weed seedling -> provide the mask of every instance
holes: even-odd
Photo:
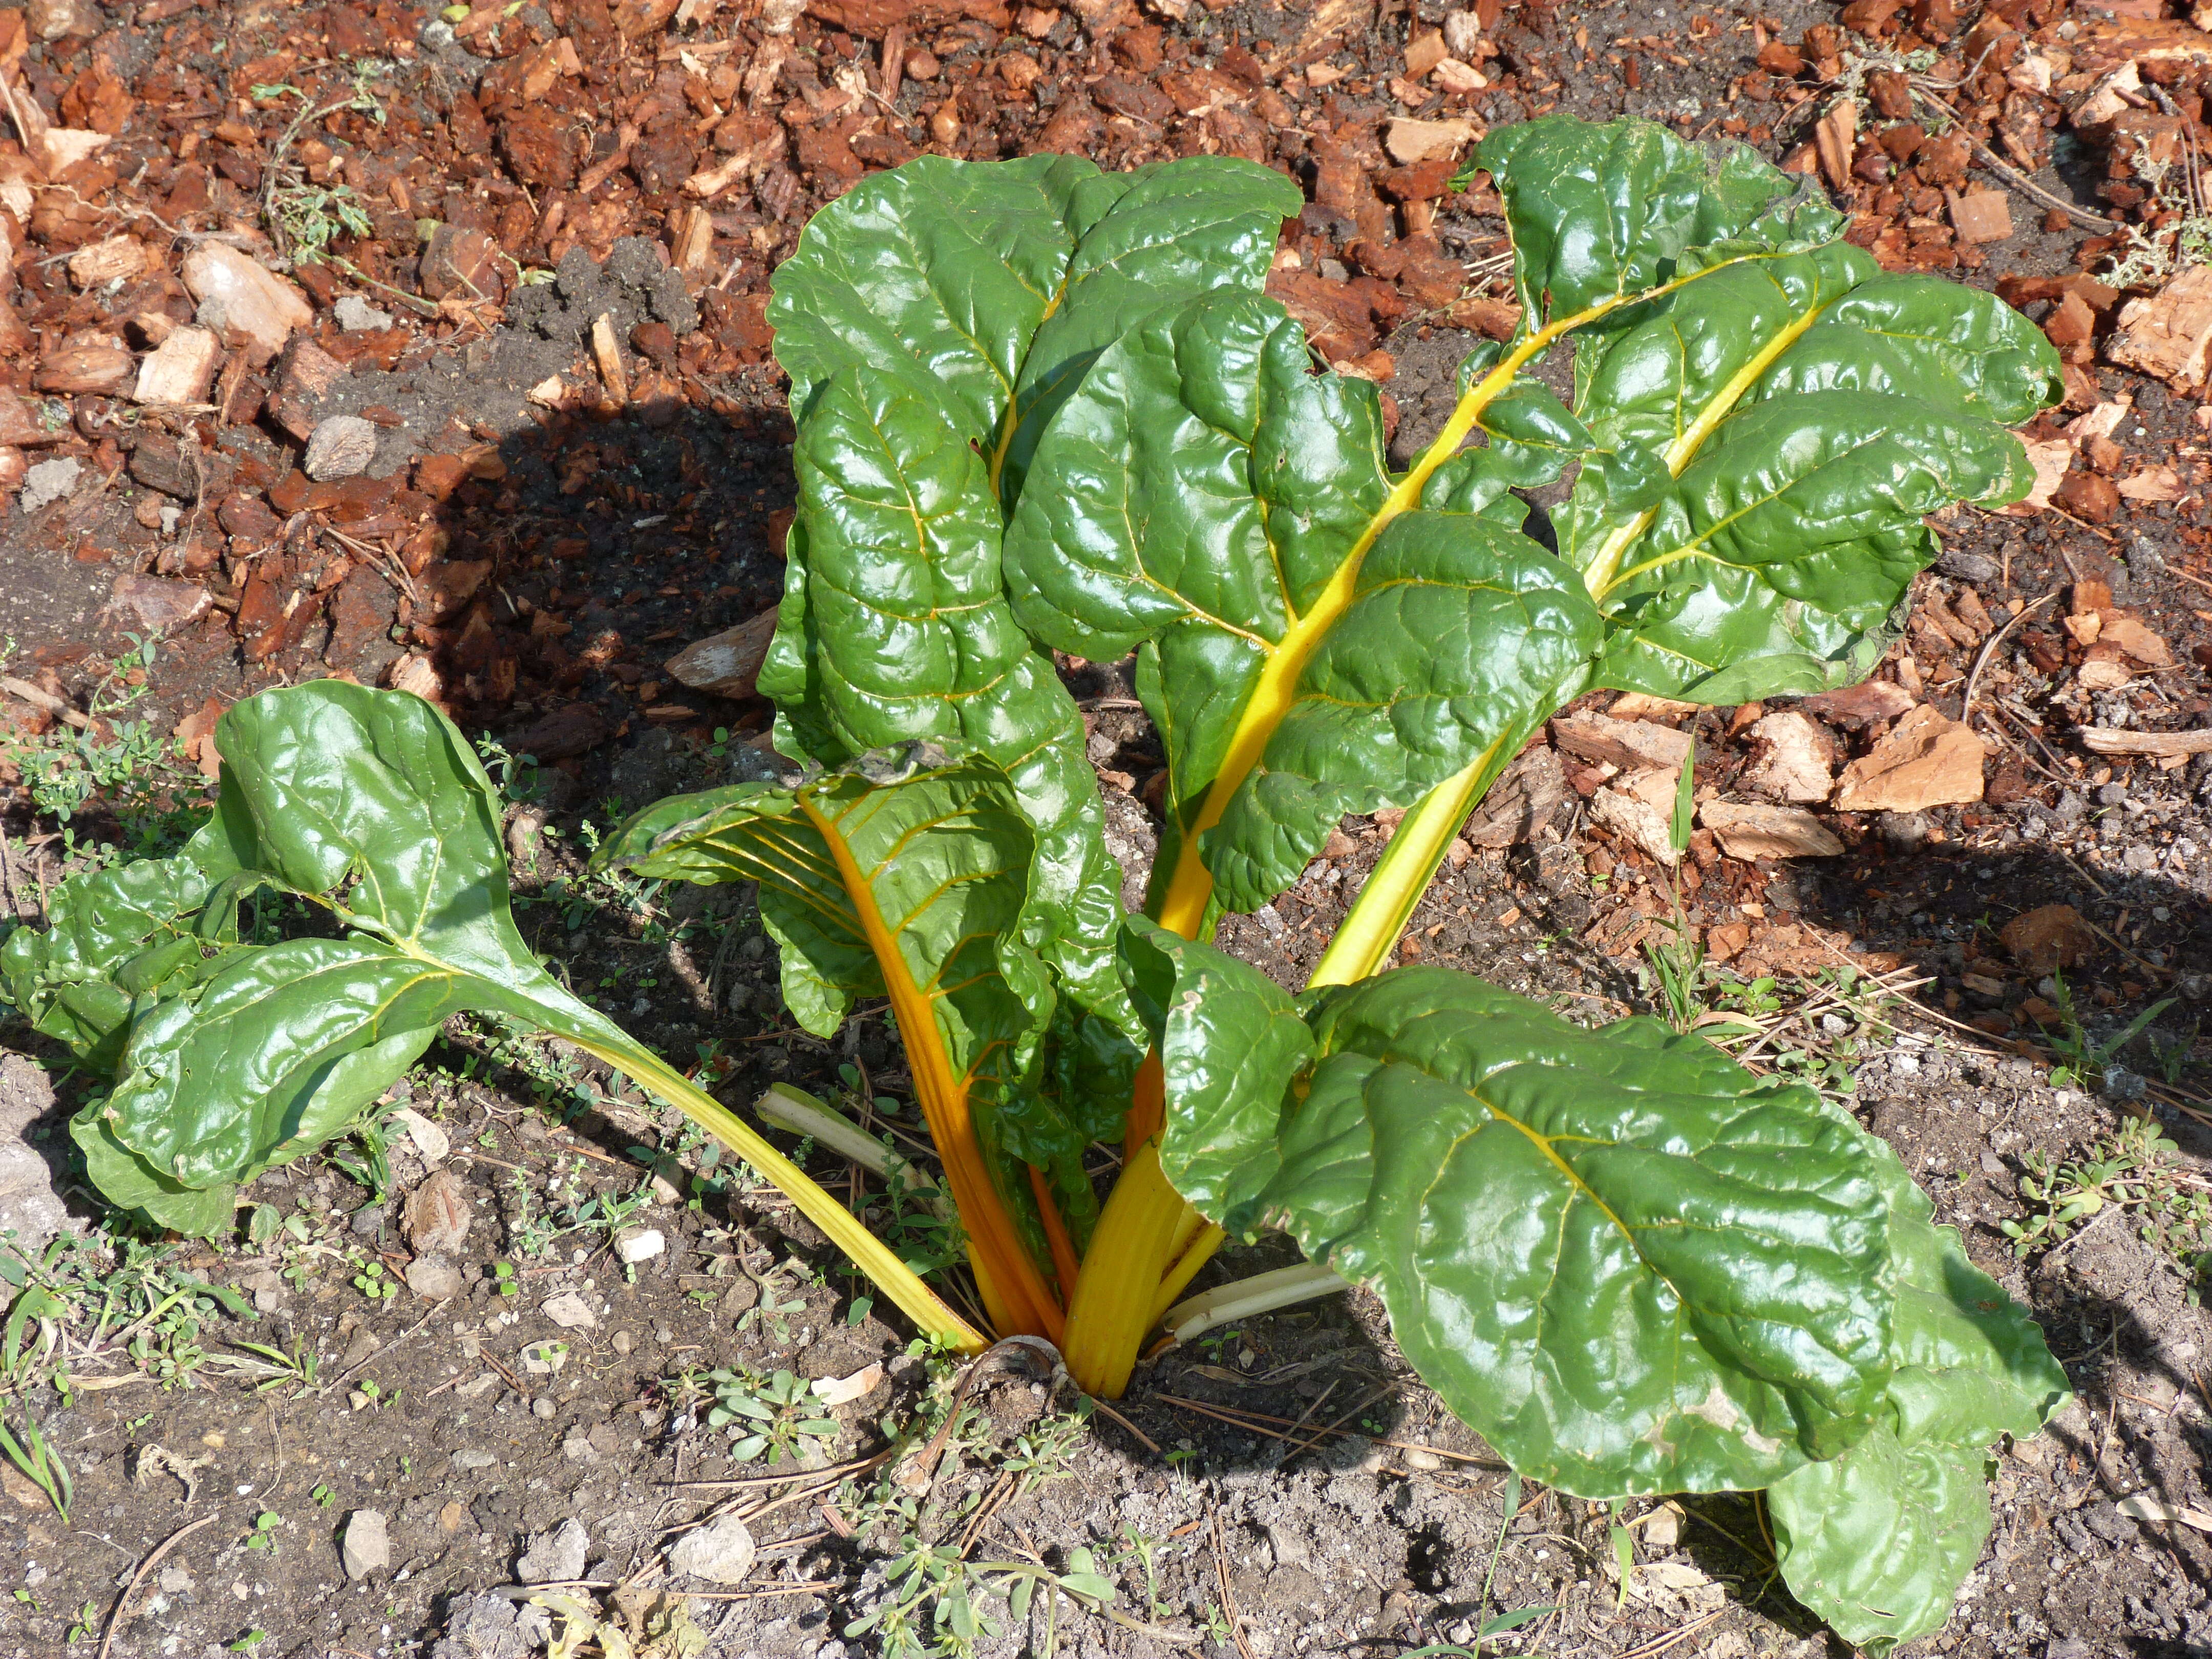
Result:
[[[273,1554],[279,1553],[275,1532],[281,1523],[282,1516],[276,1511],[264,1511],[258,1514],[244,1542],[244,1546],[247,1550]]]
[[[387,1276],[382,1262],[372,1260],[360,1262],[360,1271],[356,1273],[351,1281],[354,1286],[374,1304],[387,1304],[396,1297],[398,1290],[397,1281]]]
[[[709,1426],[725,1428],[732,1438],[728,1454],[734,1462],[747,1462],[763,1456],[771,1467],[787,1458],[803,1462],[813,1450],[834,1440],[841,1427],[835,1419],[815,1414],[820,1408],[807,1383],[786,1369],[764,1378],[748,1370],[718,1369],[707,1374],[716,1401],[707,1415]]]

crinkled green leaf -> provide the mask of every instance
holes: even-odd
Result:
[[[1474,164],[1490,172],[1504,205],[1514,243],[1516,285],[1527,330],[1654,287],[1680,275],[1686,252],[1715,243],[1758,249],[1831,240],[1841,232],[1842,218],[1795,181],[1741,147],[1729,147],[1715,157],[1655,124],[1636,120],[1592,125],[1565,115],[1495,128],[1478,149]]]
[[[1108,175],[1082,158],[1044,155],[975,164],[927,156],[864,180],[810,222],[797,252],[777,269],[769,318],[801,420],[815,386],[846,366],[940,395],[959,438],[977,443],[1011,502],[1027,454],[1057,404],[1097,353],[1142,314],[1183,296],[1225,283],[1256,287],[1265,279],[1281,223],[1304,206],[1297,187],[1275,172],[1233,158],[1191,158]]]
[[[2015,497],[2028,481],[2023,452],[1999,427],[2024,419],[2057,394],[2057,359],[2038,330],[1993,296],[1928,277],[1886,276],[1860,251],[1841,244],[1719,268],[1644,310],[1644,319],[1609,337],[1583,338],[1577,350],[1577,405],[1591,434],[1591,453],[1554,521],[1562,555],[1595,583],[1616,628],[1601,675],[1607,683],[1717,702],[1826,688],[1860,678],[1887,646],[1888,616],[1933,550],[1918,516],[1960,498],[1990,503]],[[1707,531],[1730,546],[1710,565],[1701,550]]]
[[[1881,1425],[1839,1457],[1800,1468],[1770,1488],[1767,1502],[1778,1557],[1791,1592],[1851,1644],[1877,1654],[1940,1628],[1948,1619],[1958,1587],[1973,1568],[1992,1526],[1991,1509],[1982,1452],[1924,1442],[1905,1444],[1889,1425]]]
[[[2070,1385],[2032,1316],[1967,1258],[1956,1228],[1935,1225],[1931,1203],[1885,1146],[1880,1170],[1890,1194],[1893,1255],[1897,1264],[1898,1300],[1887,1401],[1900,1440],[1982,1449],[2004,1435],[2024,1440],[2039,1431],[2070,1399]]]
[[[1154,933],[1141,945],[1176,959],[1172,993],[1139,993],[1140,1006],[1164,1009],[1162,1053],[1182,1060],[1170,1073],[1163,1169],[1202,1211],[1227,1225],[1265,1219],[1285,1226],[1310,1255],[1381,1293],[1400,1344],[1429,1383],[1520,1471],[1582,1495],[1764,1486],[1812,1457],[1832,1456],[1864,1431],[1886,1378],[1892,1301],[1887,1199],[1868,1138],[1809,1088],[1755,1079],[1707,1044],[1640,1018],[1586,1031],[1522,999],[1442,969],[1407,969],[1308,999],[1309,1058],[1286,1033],[1287,999],[1249,966]]]
[[[46,930],[19,928],[0,945],[0,992],[40,1034],[63,1042],[91,1070],[110,1076],[118,1059],[137,999],[188,994],[213,969],[236,939],[234,890],[213,906],[225,872],[221,830],[211,824],[173,857],[141,860],[73,876],[48,900]]]
[[[1529,703],[1547,697],[1576,674],[1596,640],[1594,612],[1573,576],[1536,544],[1474,513],[1385,511],[1390,491],[1373,387],[1312,369],[1301,329],[1276,302],[1223,292],[1155,314],[1102,356],[1039,447],[1031,485],[1008,529],[1006,558],[1017,616],[1054,648],[1107,659],[1141,647],[1136,689],[1167,744],[1171,841],[1196,825],[1275,659],[1297,667],[1283,707],[1263,710],[1267,737],[1255,766],[1227,783],[1200,847],[1221,904],[1252,909],[1292,882],[1344,813],[1410,803],[1495,743]],[[1528,398],[1513,430],[1528,439],[1558,431],[1562,420]],[[1468,506],[1486,509],[1497,494],[1470,488]],[[1156,871],[1175,866],[1166,846]]]
[[[1060,1175],[1055,1106],[1040,1092],[1041,1048],[1056,1009],[1050,975],[1024,941],[1024,916],[1035,877],[1036,840],[1007,775],[988,757],[916,742],[800,786],[746,784],[665,799],[630,820],[601,849],[601,862],[650,877],[699,881],[758,880],[763,921],[781,947],[785,1002],[810,1031],[830,1036],[860,999],[890,996],[898,1019],[930,1019],[1000,1197],[1037,1261],[1049,1260],[1034,1201],[1018,1160],[1026,1152]],[[877,917],[898,958],[902,984],[890,984],[878,953]],[[919,1088],[927,1089],[918,1032],[902,1031]],[[866,890],[849,883],[841,850]]]
[[[1837,390],[1759,402],[1730,420],[1666,488],[1599,593],[1610,624],[1598,683],[1719,703],[1785,692],[1814,692],[1862,678],[1886,647],[1888,617],[1936,549],[1919,517],[1962,500],[1994,507],[2023,495],[2033,478],[2019,441],[1988,422],[1948,415],[1916,399]]]
[[[603,1042],[621,1033],[548,976],[517,933],[509,913],[496,797],[477,760],[445,719],[421,699],[326,680],[246,700],[227,713],[216,735],[226,760],[220,830],[223,859],[245,866],[228,890],[250,878],[324,906],[346,936],[232,949],[192,998],[138,1002],[119,1060],[118,1084],[99,1110],[99,1137],[143,1162],[149,1181],[199,1191],[238,1182],[342,1131],[421,1053],[444,1018],[464,1008],[495,1009],[530,1023]]]
[[[70,1133],[85,1158],[87,1175],[104,1199],[122,1209],[140,1211],[157,1225],[188,1237],[213,1237],[228,1231],[233,1222],[238,1187],[230,1182],[196,1189],[164,1176],[114,1138],[111,1127],[96,1113],[83,1112],[70,1121]]]
[[[874,749],[915,738],[958,739],[975,746],[1005,768],[1036,832],[1038,852],[1028,938],[1060,972],[1073,996],[1127,1024],[1110,956],[1123,874],[1103,846],[1102,807],[1081,716],[1048,658],[1035,651],[1009,611],[1000,577],[1001,517],[981,456],[943,419],[936,398],[908,391],[899,380],[845,368],[832,374],[812,396],[794,447],[800,500],[778,631],[763,689],[777,698],[789,747],[832,766]]]
[[[1887,1146],[1881,1147],[1877,1171],[1889,1195],[1897,1290],[1888,1381],[1877,1429],[1837,1459],[1795,1471],[1768,1492],[1779,1563],[1793,1593],[1851,1642],[1879,1652],[1942,1626],[1990,1528],[1984,1450],[2002,1435],[2022,1440],[2038,1432],[2071,1396],[2069,1382],[2029,1314],[1967,1260],[1956,1229],[1933,1224],[1932,1206]]]
[[[798,252],[778,270],[770,314],[799,423],[799,507],[789,542],[785,602],[759,687],[777,702],[783,746],[830,765],[910,737],[959,738],[990,754],[1012,775],[1044,851],[1030,916],[1040,947],[1078,1001],[1126,1030],[1131,1023],[1110,964],[1121,873],[1103,846],[1103,819],[1080,718],[1048,659],[1034,651],[1003,603],[999,559],[1000,524],[1042,428],[1093,358],[1137,317],[1192,293],[1263,282],[1281,220],[1300,209],[1298,191],[1279,174],[1236,159],[1194,158],[1109,175],[1076,158],[1042,156],[1000,163],[960,163],[929,156],[865,181],[811,221]]]

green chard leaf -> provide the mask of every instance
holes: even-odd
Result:
[[[2038,1432],[2072,1397],[2069,1382],[2028,1314],[1967,1259],[1956,1229],[1934,1225],[1930,1203],[1885,1146],[1876,1171],[1890,1197],[1892,1249],[1898,1276],[1890,1375],[1875,1430],[1838,1458],[1794,1471],[1767,1494],[1780,1565],[1793,1594],[1855,1644],[1877,1653],[1940,1628],[1949,1616],[1959,1586],[1973,1567],[1991,1527],[1985,1449],[2002,1435],[2022,1440]]]
[[[547,972],[521,938],[510,913],[499,796],[465,739],[438,710],[414,696],[327,680],[258,694],[228,710],[216,731],[225,766],[216,816],[186,848],[194,869],[168,864],[132,882],[80,876],[55,901],[70,930],[13,951],[7,965],[12,986],[26,969],[34,1000],[54,977],[89,988],[103,969],[131,1004],[109,1091],[71,1122],[94,1182],[108,1197],[177,1231],[208,1235],[229,1226],[236,1185],[351,1127],[424,1049],[446,1017],[464,1010],[492,1012],[567,1038],[677,1105],[778,1185],[921,1327],[974,1352],[981,1340],[858,1221],[736,1115],[576,998]],[[319,910],[335,935],[251,945],[235,943],[240,896],[260,890]],[[167,953],[188,936],[215,953],[149,966],[147,949]],[[113,1028],[85,1026],[88,1050],[112,1042]]]
[[[1121,874],[1103,844],[1103,817],[1080,715],[1050,663],[1016,626],[1002,593],[1000,563],[1001,527],[1041,431],[1097,354],[1138,317],[1188,294],[1263,282],[1281,220],[1300,210],[1299,192],[1278,174],[1237,160],[1192,159],[1109,176],[1077,158],[1043,156],[985,165],[927,157],[865,181],[811,222],[798,252],[778,270],[770,314],[798,420],[799,508],[789,541],[786,595],[760,688],[779,704],[779,740],[787,750],[837,766],[866,751],[915,738],[965,740],[1007,769],[1042,846],[1030,937],[1083,1007],[1133,1034],[1110,957]]]
[[[49,900],[47,930],[17,929],[0,946],[0,997],[13,1004],[36,1031],[66,1045],[82,1063],[105,1077],[114,1073],[137,1000],[191,994],[236,941],[235,902],[215,902],[227,863],[220,825],[210,824],[173,857],[141,860],[70,878]]]
[[[1479,148],[1474,165],[1491,173],[1505,209],[1514,245],[1516,287],[1527,331],[1668,283],[1705,260],[1829,241],[1840,235],[1846,222],[1801,180],[1784,175],[1744,147],[1728,146],[1717,155],[1684,142],[1662,126],[1638,120],[1595,125],[1563,115],[1497,128]]]
[[[228,1192],[261,1170],[298,1155],[351,1126],[424,1049],[446,1016],[467,1007],[498,1011],[539,1025],[604,1040],[620,1034],[548,976],[516,933],[509,914],[495,796],[474,756],[446,720],[421,699],[326,680],[247,699],[226,714],[216,735],[226,763],[218,815],[177,860],[163,861],[180,906],[200,901],[193,923],[223,949],[182,973],[194,994],[138,996],[118,1053],[115,1089],[71,1127],[105,1192],[184,1231],[228,1221]],[[237,896],[257,886],[293,895],[326,912],[346,935],[258,946],[235,944]],[[114,883],[84,878],[82,903],[99,903]],[[136,961],[110,966],[118,992],[133,980]]]
[[[1257,288],[1265,278],[1282,222],[1302,210],[1303,194],[1280,173],[1233,158],[1192,158],[1109,175],[1079,157],[1039,155],[991,164],[926,157],[866,179],[810,222],[798,251],[777,270],[768,319],[776,331],[777,358],[792,378],[791,406],[803,414],[815,387],[841,367],[939,393],[960,438],[992,457],[994,482],[1007,462],[1006,500],[1017,495],[1022,462],[1057,404],[1100,350],[1140,316],[1184,296],[1224,284]]]
[[[1550,705],[1595,645],[1595,614],[1571,571],[1486,511],[1498,497],[1469,471],[1436,485],[1432,506],[1418,508],[1388,472],[1374,387],[1312,369],[1302,330],[1277,303],[1261,296],[1224,291],[1148,317],[1102,355],[1043,439],[1006,540],[1007,580],[1023,625],[1054,648],[1104,659],[1139,648],[1138,692],[1168,746],[1170,842],[1156,867],[1153,911],[1177,903],[1181,843],[1195,836],[1211,884],[1171,925],[1188,933],[1207,899],[1233,910],[1255,908],[1293,881],[1344,813],[1411,802],[1503,739],[1531,705]],[[1549,432],[1532,400],[1516,437]]]
[[[1861,678],[1887,647],[1891,614],[1936,547],[1920,517],[1962,500],[1991,506],[2019,497],[2032,480],[2021,445],[2005,431],[2058,395],[2057,358],[2033,325],[1990,295],[1929,277],[1886,276],[1858,249],[1839,245],[1729,264],[1684,286],[1629,328],[1577,340],[1577,407],[1594,441],[1571,495],[1554,517],[1562,556],[1586,574],[1610,624],[1600,683],[1717,702],[1823,690]]]
[[[1428,1382],[1520,1471],[1582,1496],[1758,1487],[1853,1443],[1881,1397],[1893,1332],[1887,1199],[1869,1137],[1810,1089],[1755,1079],[1706,1043],[1638,1018],[1591,1032],[1462,973],[1411,968],[1295,1000],[1249,966],[1133,923],[1122,946],[1140,1005],[1158,1018],[1169,1103],[1162,1165],[1184,1196],[1232,1232],[1279,1224],[1316,1260],[1382,1295],[1398,1340]]]
[[[1049,1260],[1043,1225],[1022,1164],[1036,1163],[1082,1215],[1092,1211],[1074,1127],[1044,1084],[1057,1005],[1050,974],[1024,939],[1040,854],[1017,788],[988,756],[917,741],[863,757],[850,768],[799,785],[746,784],[665,799],[634,817],[601,848],[599,863],[654,878],[705,882],[758,881],[763,921],[781,947],[785,1002],[805,1029],[824,1036],[836,1031],[857,999],[888,996],[908,1054],[916,1091],[975,1249],[1006,1249],[1009,1224],[1032,1274]]]
[[[1040,854],[1034,902],[1024,915],[1030,944],[1044,952],[1085,1005],[1122,1016],[1110,952],[1122,873],[1103,844],[1103,812],[1081,716],[1048,658],[1034,650],[1015,621],[1000,587],[1000,514],[981,456],[943,419],[936,397],[913,392],[894,378],[839,370],[813,396],[793,450],[801,492],[775,653],[762,689],[779,700],[785,747],[833,766],[891,744],[922,738],[970,743],[1003,765],[1038,834]]]

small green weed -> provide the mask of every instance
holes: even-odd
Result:
[[[717,1369],[705,1375],[714,1401],[706,1415],[708,1426],[725,1429],[732,1439],[728,1454],[734,1462],[747,1462],[763,1457],[770,1467],[787,1459],[802,1462],[836,1438],[841,1426],[834,1418],[820,1415],[821,1407],[807,1383],[786,1369],[764,1376],[746,1368]]]
[[[2055,1088],[2077,1085],[2101,1086],[2118,1056],[2174,1002],[2165,998],[2141,1012],[2116,1035],[2100,1042],[2091,1039],[2078,1015],[2072,994],[2062,975],[2053,974],[2049,1000],[2060,1014],[2060,1025],[2050,1040],[2060,1062],[2052,1068],[2049,1079]]]
[[[2110,1135],[2100,1138],[2085,1158],[2058,1164],[2039,1150],[2028,1153],[2020,1188],[2022,1197],[2037,1207],[2024,1223],[2006,1218],[1999,1224],[2021,1258],[2063,1242],[2110,1208],[2132,1213],[2139,1219],[2141,1237],[2201,1277],[2212,1272],[2212,1184],[2174,1167],[2180,1149],[2149,1119],[2128,1118]]]
[[[398,1284],[395,1279],[388,1276],[382,1262],[373,1260],[358,1261],[359,1270],[351,1279],[352,1285],[374,1304],[389,1304],[398,1294]]]

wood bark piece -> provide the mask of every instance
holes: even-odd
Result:
[[[1644,720],[1621,720],[1595,714],[1559,718],[1550,723],[1553,744],[1587,762],[1618,766],[1625,770],[1651,769],[1665,770],[1672,778],[1691,750],[1693,738],[1687,733]]]
[[[1847,97],[1838,100],[1815,128],[1814,137],[1820,167],[1831,187],[1838,191],[1848,191],[1852,185],[1851,169],[1856,155],[1856,102]]]
[[[1710,801],[1699,807],[1698,823],[1713,832],[1727,856],[1743,860],[1838,856],[1845,851],[1844,845],[1809,811],[1802,807],[1762,804]]]
[[[1402,166],[1420,162],[1433,156],[1455,155],[1475,137],[1474,123],[1462,118],[1438,121],[1402,118],[1391,120],[1384,136],[1384,146],[1392,158]]]
[[[204,402],[222,356],[221,342],[212,331],[195,325],[175,327],[156,349],[140,362],[132,400],[141,404],[194,405]]]
[[[627,404],[629,399],[629,388],[611,314],[603,312],[592,325],[591,343],[593,355],[610,399],[617,409]]]
[[[1472,847],[1504,848],[1530,841],[1554,817],[1566,793],[1564,771],[1555,750],[1540,744],[1514,761],[1485,797],[1459,837]]]
[[[694,276],[705,276],[711,270],[714,233],[711,215],[703,207],[686,206],[672,212],[672,262],[677,269]]]
[[[136,383],[137,361],[128,350],[119,347],[89,343],[65,347],[45,358],[33,377],[33,386],[41,391],[67,394],[119,395]]]
[[[2212,752],[2212,728],[2169,732],[2149,732],[2120,728],[2084,727],[2077,733],[2084,747],[2096,753],[2123,757],[2182,757]]]
[[[202,242],[185,256],[181,274],[185,286],[201,307],[199,321],[210,327],[240,330],[254,343],[261,361],[276,356],[295,331],[312,325],[313,310],[296,286],[234,249],[218,242]]]
[[[308,441],[323,418],[324,404],[333,386],[349,374],[348,367],[304,335],[290,343],[277,367],[275,386],[264,405],[267,413],[288,434],[302,442]]]
[[[1833,805],[1841,811],[1913,812],[1936,805],[1978,802],[1983,798],[1984,743],[1969,727],[1924,705],[1915,708],[1866,756],[1849,763],[1839,781]]]
[[[70,433],[67,426],[50,431],[33,414],[20,395],[11,388],[0,386],[0,445],[18,447],[34,447],[58,442]]]
[[[132,280],[145,272],[149,262],[148,249],[135,237],[121,234],[79,249],[65,262],[71,282],[82,290],[101,287],[112,282]]]
[[[735,699],[756,696],[756,683],[775,632],[778,612],[772,608],[740,624],[689,645],[665,663],[667,672],[688,688]]]
[[[130,611],[144,629],[158,633],[185,627],[205,616],[212,605],[207,588],[201,583],[126,573],[116,578],[112,592],[112,605]]]
[[[1827,800],[1834,782],[1831,764],[1834,740],[1814,720],[1795,709],[1765,714],[1748,728],[1749,735],[1767,746],[1744,776],[1743,787],[1775,802],[1814,805]]]
[[[1598,789],[1590,802],[1591,817],[1621,836],[1662,866],[1672,868],[1679,858],[1671,843],[1670,831],[1680,778],[1679,766],[1668,770],[1646,769],[1629,773]]]
[[[1964,241],[1978,244],[2005,240],[2014,234],[2008,197],[2002,191],[1984,189],[1964,192],[1946,191],[1950,217],[1959,237]]]
[[[2206,379],[2208,352],[2212,352],[2212,267],[2192,266],[2184,269],[2158,293],[2130,301],[2119,313],[2118,330],[2106,345],[2109,361],[2154,376],[2181,388],[2194,388]]]

